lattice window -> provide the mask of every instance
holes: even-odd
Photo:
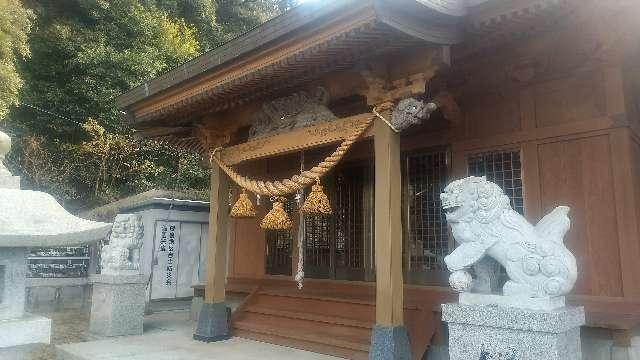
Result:
[[[405,205],[408,221],[407,238],[407,245],[405,249],[404,265],[406,270],[414,272],[440,270],[446,270],[443,259],[449,252],[449,237],[445,214],[441,207],[440,194],[446,185],[447,180],[448,156],[446,150],[415,153],[407,156],[405,162],[406,182]]]
[[[367,178],[366,173],[366,168],[362,167],[354,167],[339,170],[336,179],[335,204],[335,217],[336,265],[352,268],[364,268],[364,242],[365,238],[364,229],[364,190],[365,182]]]
[[[513,209],[524,215],[523,188],[521,170],[521,159],[519,151],[498,151],[494,152],[488,152],[469,155],[467,159],[468,169],[469,176],[486,176],[487,180],[494,182],[502,188],[506,195],[510,198]]]
[[[329,267],[331,262],[330,225],[331,227],[330,219],[329,217],[321,216],[309,216],[305,218],[305,267]]]
[[[273,275],[292,275],[292,244],[293,238],[290,231],[281,231],[267,230],[266,233],[267,253],[266,262],[266,273]],[[293,212],[293,200],[289,197],[284,205],[287,212],[291,217]]]

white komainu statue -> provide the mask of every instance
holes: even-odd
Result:
[[[144,228],[141,216],[132,214],[120,214],[116,216],[113,226],[108,245],[103,246],[101,253],[101,274],[121,274],[126,273],[130,274],[139,272],[140,266],[140,254],[143,242],[143,236]]]
[[[570,227],[569,208],[565,206],[557,207],[533,226],[521,215],[511,208],[509,199],[498,185],[488,181],[483,177],[470,177],[450,183],[441,195],[442,205],[446,212],[446,217],[456,241],[460,245],[444,260],[451,273],[450,282],[452,287],[459,291],[468,291],[472,284],[472,278],[465,270],[477,263],[486,256],[493,258],[504,267],[509,278],[503,288],[503,295],[535,298],[561,296],[568,293],[573,287],[577,277],[576,260],[563,243],[563,238]]]

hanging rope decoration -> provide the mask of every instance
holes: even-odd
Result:
[[[217,154],[223,148],[217,148],[213,150],[210,156],[210,162],[214,162],[235,182],[241,187],[258,195],[273,196],[280,196],[293,193],[314,183],[318,179],[324,175],[340,161],[353,144],[363,135],[366,130],[372,123],[376,115],[373,115],[356,126],[353,133],[347,137],[335,151],[316,166],[309,170],[305,171],[299,175],[295,175],[288,179],[278,181],[268,182],[254,180],[239,174],[229,166],[224,163]]]
[[[327,196],[323,191],[323,188],[321,184],[319,179],[316,179],[316,184],[313,185],[311,191],[300,210],[302,214],[309,215],[331,215],[332,213],[331,205]]]
[[[299,217],[297,237],[298,243],[298,257],[297,270],[294,278],[297,283],[298,288],[300,291],[303,287],[303,284],[305,275],[304,270],[304,262],[305,246],[304,241],[306,232],[305,227],[306,225],[303,212],[299,212]]]
[[[241,175],[223,162],[217,154],[223,148],[217,148],[212,151],[210,157],[210,163],[214,162],[235,182],[243,189],[238,200],[232,209],[230,217],[245,218],[255,217],[255,208],[246,193],[245,189],[255,193],[259,205],[260,195],[270,196],[274,206],[260,223],[261,228],[269,230],[289,230],[293,227],[293,223],[284,208],[284,199],[282,195],[295,193],[302,194],[305,187],[315,182],[309,195],[300,210],[301,215],[331,215],[332,211],[329,201],[320,182],[320,177],[324,175],[339,162],[354,143],[360,138],[373,122],[376,117],[381,118],[386,121],[379,113],[375,107],[372,115],[355,126],[353,133],[346,137],[333,153],[316,166],[306,171],[302,165],[300,175],[295,175],[288,179],[270,182],[258,181]],[[381,106],[387,108],[392,104],[386,103]]]
[[[274,197],[270,200],[272,200],[273,206],[272,208],[263,219],[260,224],[260,228],[267,230],[289,230],[293,227],[293,223],[289,217],[284,207],[284,203],[287,199],[283,197]]]
[[[234,218],[253,218],[256,216],[256,212],[255,208],[248,195],[245,189],[242,189],[238,199],[231,209],[230,216]]]

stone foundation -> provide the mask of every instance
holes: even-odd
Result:
[[[585,324],[584,308],[568,307],[547,311],[537,311],[491,305],[476,305],[444,304],[442,307],[443,321],[447,322],[449,327],[449,354],[451,360],[505,359],[530,360],[582,360],[580,334],[580,326]]]
[[[216,303],[208,303],[204,302],[199,312],[196,330],[193,336],[193,339],[206,342],[211,342],[229,339],[231,336],[230,324],[231,310],[224,302]]]
[[[411,349],[407,331],[404,326],[381,326],[377,325],[372,329],[371,346],[369,356],[369,360],[411,360]]]

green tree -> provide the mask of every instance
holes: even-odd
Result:
[[[200,45],[202,53],[208,51],[224,42],[227,38],[223,28],[218,24],[216,12],[217,4],[215,0],[155,0],[157,6],[173,16],[173,17],[182,19],[197,30],[196,37]]]
[[[12,108],[7,125],[14,136],[14,148],[9,157],[9,167],[22,177],[25,186],[50,192],[72,209],[88,208],[151,188],[192,189],[207,189],[209,175],[200,165],[201,159],[197,154],[173,149],[153,141],[135,141],[131,127],[114,106],[114,98],[125,91],[239,35],[292,6],[291,0],[25,0],[25,6],[37,16],[28,41],[32,56],[17,67],[25,83],[20,93],[21,106]]]
[[[210,50],[233,38],[234,38],[259,25],[265,21],[291,8],[297,4],[297,0],[154,0],[153,3],[176,18],[182,18],[197,29],[197,38],[203,52]]]
[[[32,13],[23,7],[19,0],[0,0],[0,39],[0,120],[4,119],[7,115],[11,106],[17,104],[19,91],[22,84],[22,80],[17,72],[16,65],[17,59],[29,57],[29,50],[27,42],[27,36],[30,30],[31,25]]]
[[[10,165],[22,175],[26,185],[49,191],[72,207],[81,207],[99,204],[151,187],[174,187],[180,185],[180,181],[166,174],[179,172],[180,160],[184,156],[171,149],[150,142],[140,143],[134,140],[131,127],[120,115],[114,105],[114,98],[144,80],[158,75],[198,54],[199,48],[194,29],[183,20],[170,17],[163,11],[154,6],[146,6],[135,0],[101,1],[71,0],[51,0],[30,3],[31,9],[37,14],[36,29],[30,36],[29,40],[32,56],[19,67],[26,82],[21,93],[22,106],[12,111],[8,125],[16,138]],[[102,128],[99,137],[95,131]]]

